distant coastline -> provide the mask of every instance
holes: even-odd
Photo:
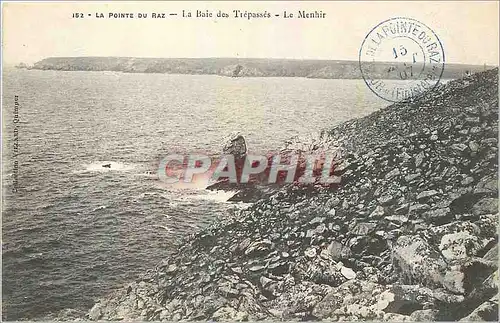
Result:
[[[329,79],[362,79],[358,61],[336,60],[298,60],[290,59],[232,58],[144,58],[122,57],[48,57],[28,67],[25,63],[20,63],[15,67],[42,70],[79,71],[112,71],[128,73],[149,73],[217,75],[231,77],[299,77]],[[446,64],[442,78],[447,79],[460,78],[468,74],[482,71],[493,68],[495,66],[460,64]],[[379,63],[374,66],[374,76],[387,79],[395,79],[387,71],[391,63]]]

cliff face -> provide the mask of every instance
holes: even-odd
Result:
[[[234,217],[217,223],[188,238],[175,254],[161,263],[142,278],[98,303],[88,313],[89,319],[192,320],[300,319],[425,321],[432,320],[495,320],[498,316],[497,234],[498,212],[498,68],[460,80],[451,82],[415,102],[395,104],[363,118],[349,121],[331,130],[325,138],[343,143],[346,151],[341,168],[343,182],[337,190],[318,187],[285,186]]]
[[[358,61],[320,60],[255,59],[221,58],[142,58],[120,57],[50,57],[42,60],[34,64],[33,69],[44,70],[79,71],[117,71],[129,73],[158,73],[181,74],[207,74],[236,77],[299,77],[337,79],[362,79]],[[467,72],[476,72],[483,71],[486,66],[447,64],[442,78],[460,78]],[[373,65],[373,77],[385,78],[398,77],[394,75],[389,75],[387,71],[391,64],[385,63]]]

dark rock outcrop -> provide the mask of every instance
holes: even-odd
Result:
[[[322,132],[320,135],[301,140],[297,137],[291,138],[279,152],[271,152],[266,155],[267,161],[267,167],[261,173],[250,175],[248,182],[242,182],[241,177],[246,163],[247,153],[247,145],[245,139],[238,131],[229,135],[224,141],[224,145],[222,151],[223,156],[232,155],[234,158],[237,181],[232,183],[228,178],[221,178],[217,182],[206,187],[209,190],[235,191],[236,193],[227,201],[236,202],[255,202],[271,195],[280,189],[287,178],[287,173],[278,173],[274,181],[269,179],[274,159],[277,155],[280,159],[280,164],[290,164],[292,158],[296,158],[296,167],[292,183],[297,184],[299,183],[298,179],[305,174],[307,167],[307,157],[315,157],[315,162],[312,166],[312,176],[315,183],[321,184],[321,177],[324,171],[325,155],[326,154],[333,158],[329,174],[331,177],[336,176],[339,181],[343,165],[340,164],[341,156],[343,151],[338,142],[328,138]],[[335,182],[330,184],[322,184],[331,187],[339,184]]]
[[[496,320],[498,313],[498,269],[497,260],[498,188],[498,69],[448,83],[414,102],[395,104],[364,118],[349,121],[333,129],[326,138],[343,143],[342,185],[334,188],[290,185],[281,187],[232,218],[225,219],[187,238],[178,251],[142,278],[96,304],[87,315],[89,319],[198,320],[230,320],[293,319],[414,321],[425,320]]]
[[[222,153],[226,155],[233,155],[236,159],[240,159],[244,157],[245,156],[247,152],[247,148],[245,138],[239,133],[234,133],[229,135],[227,139],[225,141],[223,148]]]

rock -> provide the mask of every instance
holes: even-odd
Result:
[[[445,288],[453,293],[460,294],[465,294],[464,281],[465,277],[463,272],[461,271],[459,267],[454,266],[449,270],[447,270],[441,280],[443,285]]]
[[[100,303],[96,303],[91,309],[88,314],[89,319],[94,321],[100,319],[102,314],[101,313],[101,305]]]
[[[467,307],[471,309],[470,303],[472,303],[473,307],[477,306],[483,301],[487,300],[489,298],[493,295],[498,295],[498,287],[499,283],[498,274],[498,270],[495,270],[494,272],[480,283],[474,287],[474,288],[471,292],[467,297],[469,303]],[[481,282],[481,279],[477,280]],[[469,311],[467,314],[471,312]]]
[[[177,267],[175,264],[170,264],[165,270],[166,273],[168,274],[172,274],[176,272],[178,268]]]
[[[423,151],[419,152],[415,157],[415,167],[417,167],[417,168],[422,164],[424,157],[425,156]]]
[[[337,197],[332,197],[334,198],[330,198],[325,204],[326,207],[329,208],[333,208],[339,205],[340,203],[340,199]]]
[[[478,226],[469,222],[454,222],[449,224],[431,228],[429,231],[435,240],[439,243],[438,247],[441,253],[449,262],[454,260],[465,259],[469,257],[477,255],[480,250],[490,241],[487,237],[481,238],[480,237],[481,232]]]
[[[274,280],[267,278],[269,277],[261,276],[260,281],[260,282],[263,288],[264,287],[265,287],[270,284],[275,282]]]
[[[446,259],[450,260],[463,259],[468,256],[468,251],[466,246],[474,245],[474,247],[478,245],[477,237],[473,236],[466,232],[459,232],[452,234],[448,234],[443,237],[439,246],[441,252]]]
[[[373,219],[377,219],[383,217],[385,213],[384,208],[381,206],[377,206],[372,213],[371,212],[369,217]]]
[[[323,223],[325,219],[324,217],[316,217],[314,218],[308,223],[312,225],[315,224]]]
[[[325,285],[321,285],[305,281],[295,284],[286,289],[290,292],[288,293],[284,293],[271,302],[271,310],[276,311],[279,316],[274,316],[287,320],[303,317],[304,313],[309,314],[310,317],[311,309],[322,299],[323,299],[332,288]]]
[[[223,154],[230,155],[234,155],[236,159],[237,158],[241,158],[244,157],[247,151],[246,142],[243,136],[238,132],[233,132],[235,133],[231,133],[225,140],[225,143],[222,150]]]
[[[452,213],[455,214],[466,214],[471,212],[473,206],[481,197],[466,191],[466,189],[450,194],[451,202],[449,206]]]
[[[252,255],[256,256],[258,255],[267,253],[267,252],[272,246],[272,242],[268,239],[264,239],[266,240],[257,241],[249,244],[247,249],[245,251],[245,255]]]
[[[388,291],[393,295],[389,300],[384,310],[386,312],[398,313],[405,315],[411,315],[417,311],[435,308],[437,304],[442,304],[443,309],[455,306],[464,301],[464,297],[455,295],[447,292],[441,289],[432,289],[419,285],[402,285],[396,284],[388,286]]]
[[[472,258],[456,262],[449,267],[442,278],[442,285],[448,290],[454,293],[466,295],[473,291],[474,286],[479,285],[485,281],[497,267],[497,264],[482,260],[481,258]]]
[[[255,272],[260,271],[266,268],[266,266],[262,265],[256,265],[251,267],[248,269],[252,272]]]
[[[274,317],[279,319],[283,319],[283,310],[281,310],[272,308],[268,310],[270,314]]]
[[[385,314],[384,310],[394,298],[394,294],[391,293],[388,288],[377,284],[354,279],[348,281],[337,287],[332,289],[313,309],[312,313],[315,317],[323,320],[328,319],[339,320],[337,319],[350,320],[359,319],[366,320],[379,320],[383,318]]]
[[[451,148],[460,152],[462,152],[466,150],[468,148],[467,145],[460,143],[458,144],[453,144],[451,147]]]
[[[498,181],[497,176],[491,175],[490,176],[486,176],[480,179],[474,190],[474,194],[478,194],[485,193],[495,195],[498,193]]]
[[[251,243],[253,241],[249,238],[245,238],[238,244],[236,250],[234,251],[245,251]]]
[[[309,238],[315,237],[319,239],[322,239],[322,234],[326,231],[326,227],[324,223],[322,223],[319,225],[314,229],[308,230],[306,234],[306,237]]]
[[[479,145],[477,142],[473,141],[472,141],[470,142],[469,143],[469,149],[470,147],[471,151],[476,152],[478,151],[480,146]]]
[[[452,220],[453,218],[451,215],[449,206],[445,208],[440,208],[427,211],[422,214],[423,218],[427,220],[429,222],[435,223],[439,223],[450,222],[447,220]]]
[[[439,193],[435,190],[427,190],[429,191],[424,191],[418,194],[416,198],[416,199],[420,201],[421,200],[429,198],[438,194]]]
[[[399,314],[395,313],[385,313],[383,316],[383,321],[394,322],[405,322],[410,320],[410,318],[406,315]]]
[[[417,310],[412,313],[411,312],[410,319],[411,321],[424,322],[428,322],[437,321],[438,317],[439,311],[434,309],[428,309],[424,310]]]
[[[374,231],[377,226],[377,223],[367,222],[369,223],[363,222],[362,223],[358,223],[355,227],[351,232],[352,234],[357,235],[366,235],[369,233]]]
[[[84,311],[79,310],[70,308],[65,308],[63,309],[58,311],[54,313],[51,313],[43,317],[44,322],[45,321],[81,321],[88,320],[89,316],[87,314],[86,318],[85,315]]]
[[[393,260],[398,268],[402,271],[403,277],[424,284],[430,283],[435,285],[441,282],[441,271],[447,267],[446,263],[439,253],[430,246],[427,242],[417,235],[411,236],[400,236],[393,247]]]
[[[481,237],[489,237],[489,238],[497,236],[498,232],[498,222],[499,216],[498,212],[493,214],[488,214],[479,216],[479,220],[475,221],[474,224],[477,225],[480,229],[481,233]]]
[[[387,216],[383,218],[385,219],[392,222],[399,224],[399,225],[404,223],[408,222],[409,219],[408,216],[398,215],[395,215],[391,216]]]
[[[498,211],[498,199],[496,198],[484,198],[477,202],[472,208],[472,212],[474,215],[493,214],[497,213]]]
[[[475,309],[467,316],[459,320],[461,321],[468,322],[494,321],[498,322],[499,315],[498,308],[498,295],[493,299],[485,302]]]
[[[343,172],[351,167],[351,162],[350,164],[347,160],[343,160],[340,164],[335,167],[335,171],[339,173],[343,173]]]
[[[414,204],[410,206],[409,211],[424,211],[429,209],[430,207],[429,205],[425,204]]]
[[[496,245],[488,251],[483,257],[484,260],[490,261],[494,263],[498,263],[498,244],[494,244]]]
[[[406,176],[404,178],[406,182],[410,182],[419,177],[420,177],[420,174],[418,173],[414,174],[409,174]]]
[[[330,257],[334,260],[338,260],[342,259],[347,258],[349,257],[351,253],[349,247],[345,246],[342,244],[336,241],[332,241],[330,245],[328,246],[327,251]]]
[[[393,200],[394,202],[394,197],[392,195],[386,194],[387,195],[383,195],[377,199],[381,206],[386,206],[392,204]]]
[[[248,319],[248,313],[242,312],[240,312],[236,310],[231,307],[222,307],[212,314],[212,319],[216,321],[224,320],[241,321],[247,321]]]
[[[476,126],[477,127],[473,127],[470,129],[470,133],[475,134],[481,132],[481,128]]]
[[[473,177],[469,176],[465,178],[461,181],[461,185],[466,186],[467,186],[473,183],[474,181]]]
[[[227,284],[220,285],[218,288],[218,291],[222,293],[220,294],[227,298],[230,298],[238,296],[240,293],[236,288],[232,288],[232,284],[227,283]]]
[[[385,179],[388,180],[399,175],[400,175],[400,170],[397,168],[395,168],[389,172],[385,175]]]
[[[347,279],[350,280],[356,278],[356,273],[350,268],[342,266],[340,271],[343,276]]]
[[[314,248],[308,248],[304,253],[308,258],[312,258],[316,257],[317,253],[316,249]]]

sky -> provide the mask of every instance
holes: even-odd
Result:
[[[417,19],[432,29],[442,42],[447,62],[498,65],[499,31],[499,3],[495,1],[449,1],[435,2],[413,1],[380,1],[364,2],[360,1],[314,2],[201,2],[136,2],[48,3],[2,3],[3,64],[32,63],[47,57],[58,56],[192,57],[223,57],[357,60],[362,41],[372,28],[381,22],[393,17],[405,17]],[[257,19],[234,18],[232,10],[279,13],[281,17],[268,19]],[[220,10],[230,14],[230,18],[181,18],[182,10],[194,12],[201,10],[216,13]],[[297,16],[298,10],[321,11],[327,15],[322,19],[286,19],[282,17],[285,10]],[[134,19],[96,19],[96,13],[103,13],[107,18],[110,13],[134,13]],[[165,19],[152,19],[150,14],[176,12],[179,16],[169,16]],[[148,19],[136,18],[138,13],[148,13]],[[83,13],[85,18],[72,18],[73,13]]]

